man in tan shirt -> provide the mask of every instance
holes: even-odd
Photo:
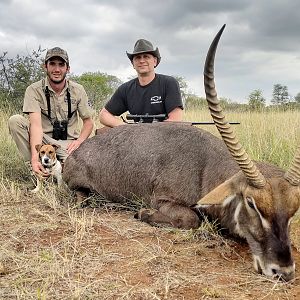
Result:
[[[70,69],[68,55],[66,51],[58,47],[47,50],[44,66],[47,76],[43,79],[30,85],[26,90],[24,98],[23,113],[28,114],[28,119],[21,115],[15,115],[10,117],[8,124],[10,133],[16,144],[18,149],[25,159],[25,161],[30,162],[34,172],[43,176],[47,174],[39,161],[38,154],[34,146],[43,143],[57,144],[61,146],[57,151],[58,159],[64,161],[68,155],[78,148],[83,141],[88,138],[93,129],[93,112],[88,103],[88,98],[83,86],[67,79],[66,76]],[[80,118],[83,121],[81,126]]]

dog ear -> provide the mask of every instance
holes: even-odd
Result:
[[[53,146],[56,151],[58,149],[61,148],[61,146],[56,144],[52,144],[52,148]]]
[[[35,149],[36,149],[38,153],[43,145],[42,144],[38,144],[36,146],[35,144]]]

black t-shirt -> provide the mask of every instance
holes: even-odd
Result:
[[[170,76],[160,74],[156,74],[154,80],[144,87],[139,84],[138,78],[133,79],[121,85],[116,91],[112,97],[105,106],[108,111],[114,115],[120,115],[128,110],[130,114],[138,114],[142,115],[147,114],[153,115],[162,114],[167,114],[177,107],[183,108],[183,107],[179,85],[176,79]]]

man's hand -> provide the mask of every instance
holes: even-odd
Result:
[[[42,165],[40,161],[31,161],[32,169],[33,172],[38,175],[44,177],[49,177],[50,174],[47,171]]]
[[[79,139],[72,141],[67,147],[66,149],[68,154],[70,154],[74,151],[80,146],[83,141],[82,141]]]
[[[79,138],[77,140],[73,140],[70,144],[69,143],[66,149],[68,155],[70,154],[78,148],[90,135],[93,129],[94,125],[92,118],[85,118],[87,119],[83,119],[83,126],[81,130]]]

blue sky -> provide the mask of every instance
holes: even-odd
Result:
[[[239,102],[245,102],[248,95],[255,89],[261,89],[266,99],[271,100],[273,85],[279,83],[287,86],[292,97],[300,91],[300,20],[299,16],[300,2],[296,0],[274,0],[270,1],[260,0],[236,0],[232,1],[210,0],[167,0],[163,1],[83,0],[63,1],[59,0],[2,0],[0,4],[0,52],[8,51],[9,56],[29,53],[40,45],[44,48],[59,46],[67,50],[70,57],[71,71],[76,74],[98,71],[117,76],[124,81],[135,74],[125,52],[132,52],[136,39],[143,38],[150,40],[161,52],[162,60],[156,72],[184,77],[189,87],[189,91],[204,97],[203,78],[203,67],[207,50],[214,36],[223,24],[227,25],[220,42],[216,59],[215,71],[218,95]]]

